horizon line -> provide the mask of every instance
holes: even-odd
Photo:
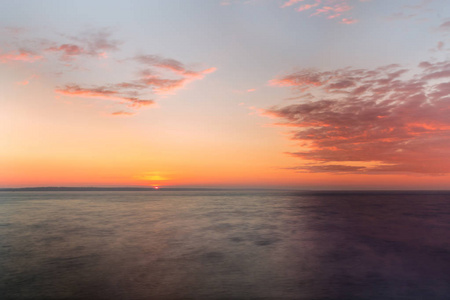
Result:
[[[79,192],[86,191],[231,191],[244,190],[276,191],[309,192],[335,193],[350,192],[437,192],[450,193],[450,189],[373,189],[375,188],[367,189],[317,189],[311,188],[307,189],[303,188],[280,188],[248,187],[156,187],[134,186],[110,186],[106,187],[98,186],[34,186],[32,187],[8,187],[0,188],[0,192],[29,191],[81,191]]]

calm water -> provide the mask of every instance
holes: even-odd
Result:
[[[291,192],[254,192],[224,191],[180,192],[157,191],[149,192],[0,192],[0,299],[329,299],[450,299],[450,194],[306,194]]]

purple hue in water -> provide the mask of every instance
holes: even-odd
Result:
[[[307,299],[450,299],[450,193],[315,193],[248,191],[161,191],[157,192],[0,192],[0,294],[2,299]]]

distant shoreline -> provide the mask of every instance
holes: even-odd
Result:
[[[268,192],[272,191],[300,193],[307,195],[308,194],[369,194],[403,194],[407,193],[422,194],[449,194],[450,190],[299,190],[291,189],[247,188],[168,188],[159,187],[158,189],[150,187],[74,187],[26,187],[22,188],[0,188],[0,192],[94,192],[98,191],[101,192],[105,191],[120,192],[132,192],[136,191],[149,192],[174,191],[268,191]]]

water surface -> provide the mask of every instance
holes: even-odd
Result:
[[[316,193],[249,191],[203,191],[103,192],[0,192],[0,299],[309,299],[450,299],[450,193]]]

